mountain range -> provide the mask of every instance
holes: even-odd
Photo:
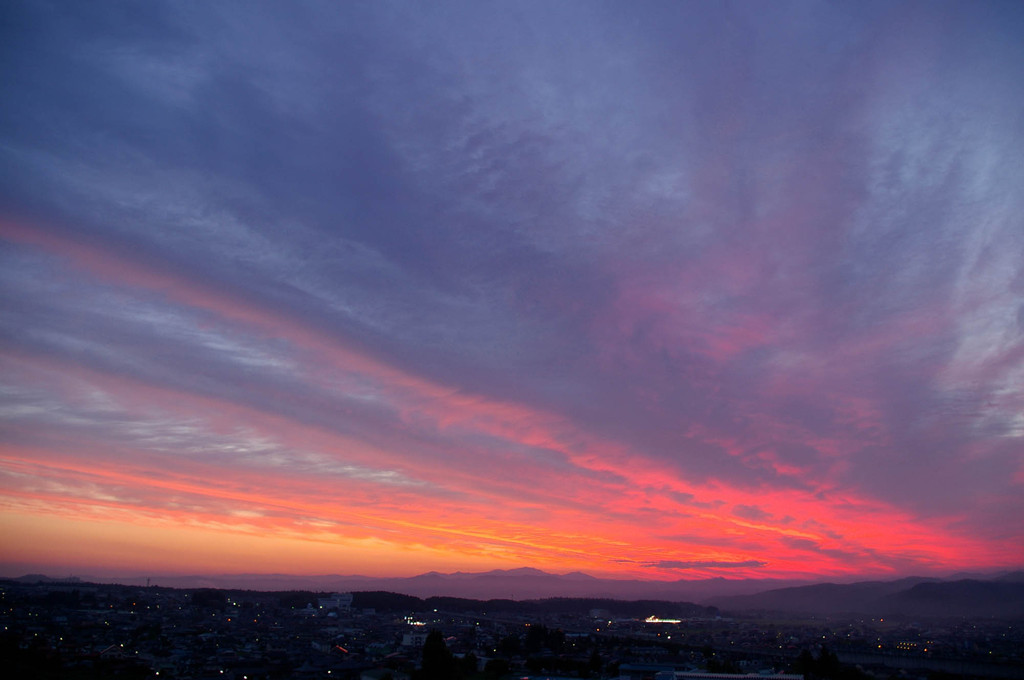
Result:
[[[769,589],[808,583],[776,579],[757,579],[735,580],[720,578],[668,581],[652,581],[597,578],[581,572],[555,574],[524,566],[516,569],[501,569],[484,572],[465,572],[443,573],[433,571],[410,577],[379,577],[356,575],[225,574],[221,575],[168,575],[114,579],[78,575],[77,580],[96,582],[144,583],[177,588],[196,588],[200,587],[263,590],[304,590],[342,592],[357,591],[385,591],[421,597],[445,596],[484,599],[541,599],[555,597],[586,597],[628,600],[649,599],[696,602],[714,597],[755,594]],[[49,578],[34,574],[20,578],[31,583]]]
[[[845,584],[769,579],[735,580],[720,578],[662,581],[602,579],[580,572],[553,574],[529,567],[481,572],[428,573],[402,578],[333,575],[303,576],[276,574],[240,574],[201,576],[162,576],[150,579],[104,579],[81,576],[70,579],[52,579],[36,574],[20,577],[19,581],[100,582],[142,583],[179,588],[213,588],[267,590],[300,590],[346,592],[384,591],[420,597],[452,597],[480,599],[532,600],[558,597],[689,602],[715,606],[724,612],[754,611],[826,615],[844,613],[878,616],[989,616],[1024,620],[1024,570],[997,575],[957,574],[948,579],[912,577],[888,581],[865,581]]]
[[[727,611],[752,611],[831,615],[844,613],[877,616],[916,616],[920,617],[953,616],[1024,619],[1024,572],[1013,572],[989,579],[969,578],[946,580],[923,578],[908,578],[891,581],[870,581],[847,584],[825,583],[775,589],[759,593],[711,598],[706,602]]]

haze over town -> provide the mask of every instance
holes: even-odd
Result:
[[[914,577],[995,578],[1024,564],[1024,4],[1009,2],[754,2],[100,3],[18,1],[0,7],[0,563],[0,577],[32,573],[114,579],[335,574],[387,578],[524,568],[622,581],[785,580],[797,583]]]

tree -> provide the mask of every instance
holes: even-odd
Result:
[[[511,671],[511,666],[509,661],[505,659],[499,659],[495,658],[487,661],[484,668],[485,673],[492,678],[498,678],[507,674]]]
[[[599,674],[603,666],[603,662],[596,646],[592,651],[587,666],[591,674]]]
[[[817,673],[821,676],[828,678],[833,678],[838,677],[841,667],[837,654],[829,650],[826,646],[822,645],[821,651],[817,660]]]
[[[222,611],[226,608],[227,602],[227,595],[225,591],[217,589],[200,589],[193,592],[192,597],[192,602],[195,607],[215,609]]]
[[[473,652],[468,652],[459,660],[459,665],[463,676],[472,676],[478,671],[478,659]]]
[[[422,662],[419,677],[423,680],[454,680],[461,677],[459,666],[454,656],[448,648],[442,633],[437,630],[433,630],[427,635],[422,652]]]
[[[816,667],[814,658],[809,650],[805,648],[801,652],[794,664],[794,670],[804,675],[805,677],[814,673]]]
[[[844,670],[836,654],[823,645],[817,658],[813,657],[810,651],[806,649],[802,650],[793,666],[796,671],[803,674],[805,678],[816,678],[835,679],[844,675]]]
[[[533,624],[528,628],[524,645],[527,652],[534,653],[538,652],[544,647],[548,633],[546,626],[539,624]]]
[[[550,629],[546,626],[541,624],[533,624],[528,629],[524,646],[527,651],[531,653],[536,653],[546,649],[554,653],[560,653],[564,650],[565,642],[565,633],[559,629]]]
[[[498,651],[502,657],[509,658],[516,656],[520,650],[520,641],[518,636],[514,634],[510,634],[500,639],[498,646]]]

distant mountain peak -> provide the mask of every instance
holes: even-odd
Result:
[[[81,583],[81,578],[72,576],[61,578],[54,578],[41,574],[29,574],[13,579],[14,581],[22,583]]]
[[[998,576],[995,580],[1002,582],[1024,583],[1024,569],[1011,572]]]
[[[550,576],[551,574],[535,568],[529,567],[520,567],[507,570],[496,570],[487,573],[495,573],[505,575],[522,575],[545,576]]]
[[[579,581],[586,580],[596,580],[594,577],[583,572],[576,571],[565,574],[556,574],[532,567],[519,567],[508,569],[495,569],[483,572],[469,572],[459,571],[448,573],[432,571],[421,574],[411,578],[418,579],[438,579],[471,580],[482,578],[514,578],[521,577],[559,579],[567,579]]]
[[[417,580],[434,579],[453,580],[474,580],[482,578],[511,578],[527,576],[536,577],[558,578],[558,576],[530,567],[521,567],[510,569],[497,569],[484,572],[470,572],[458,571],[450,573],[430,571],[410,578]]]
[[[596,578],[590,575],[583,572],[577,571],[564,574],[564,578],[570,578],[576,580],[596,580]]]

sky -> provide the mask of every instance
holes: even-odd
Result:
[[[407,575],[524,567],[632,579],[893,577],[1021,568],[1024,556],[1024,6],[1016,2],[40,2],[16,0],[0,6],[0,567],[5,575],[253,573]]]

